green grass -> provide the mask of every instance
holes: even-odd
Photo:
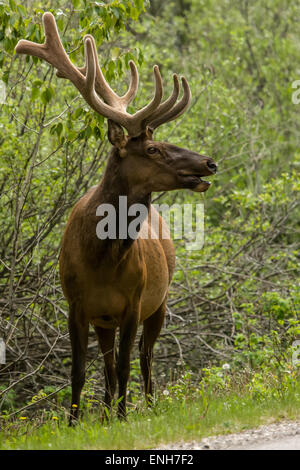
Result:
[[[68,428],[66,420],[62,418],[53,420],[50,416],[45,423],[41,425],[35,420],[18,418],[14,423],[6,424],[0,434],[0,449],[107,449],[113,450],[120,449],[150,449],[162,444],[183,440],[198,440],[209,435],[222,434],[240,431],[285,418],[290,419],[296,419],[300,417],[300,386],[298,382],[282,395],[277,393],[255,398],[252,394],[246,392],[205,395],[200,391],[193,391],[192,396],[180,397],[162,396],[151,410],[144,409],[129,413],[127,422],[121,422],[113,418],[109,424],[101,425],[99,418],[99,413],[87,413],[75,428]]]

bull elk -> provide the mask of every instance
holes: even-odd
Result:
[[[175,266],[175,253],[172,241],[162,236],[162,229],[167,230],[166,224],[151,205],[151,194],[155,191],[167,191],[187,188],[199,192],[207,191],[210,183],[200,177],[216,173],[217,166],[211,158],[165,142],[154,141],[153,134],[157,127],[180,116],[188,107],[192,97],[186,78],[182,77],[183,96],[179,101],[180,83],[177,74],[173,76],[173,92],[162,103],[163,87],[159,67],[154,65],[155,90],[153,99],[144,107],[131,115],[125,110],[135,97],[138,87],[138,73],[134,62],[130,61],[131,80],[128,90],[121,98],[112,90],[102,74],[97,58],[97,51],[94,39],[91,35],[84,35],[85,67],[77,68],[70,60],[61,42],[54,17],[50,12],[43,14],[45,44],[38,44],[25,40],[18,41],[16,52],[37,57],[46,61],[57,69],[57,76],[70,80],[93,110],[108,119],[108,138],[112,146],[103,178],[97,186],[93,187],[77,202],[70,215],[63,238],[59,260],[61,284],[69,306],[69,330],[72,349],[72,401],[70,424],[78,419],[80,396],[85,380],[85,370],[89,325],[93,325],[104,357],[105,387],[105,405],[110,408],[118,380],[119,394],[118,417],[126,417],[126,394],[130,368],[130,355],[139,324],[144,324],[139,344],[140,362],[145,388],[146,401],[151,402],[152,390],[151,369],[154,343],[158,337],[164,320],[169,286]],[[95,211],[102,204],[114,205],[117,215],[119,210],[118,202],[120,196],[127,196],[127,209],[134,204],[143,204],[149,211],[141,226],[137,237],[124,236],[113,239],[98,239],[95,227],[100,220]],[[159,217],[159,232],[147,238],[140,235],[153,232],[150,215]],[[115,346],[116,328],[120,329],[118,355]]]

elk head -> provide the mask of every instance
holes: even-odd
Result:
[[[174,84],[172,93],[165,101],[161,102],[163,93],[162,81],[158,66],[154,66],[155,91],[153,99],[144,107],[132,115],[127,112],[127,107],[135,97],[138,87],[138,73],[134,62],[130,60],[131,81],[127,92],[121,98],[110,87],[103,75],[97,59],[97,52],[94,38],[90,35],[84,35],[85,59],[85,66],[80,68],[72,64],[60,40],[54,16],[48,12],[43,15],[43,21],[45,33],[45,44],[38,44],[25,40],[19,41],[16,47],[16,52],[35,56],[45,60],[56,68],[58,77],[69,79],[75,86],[92,109],[108,119],[108,136],[117,153],[121,173],[128,182],[128,186],[135,185],[149,192],[186,188],[199,192],[207,191],[210,183],[201,179],[216,172],[217,166],[211,158],[196,153],[165,142],[156,142],[153,138],[154,131],[157,127],[178,117],[188,108],[191,98],[190,88],[185,78],[181,78],[183,90],[183,97],[177,102],[180,90],[178,75],[173,75]],[[124,128],[129,133],[125,136]]]

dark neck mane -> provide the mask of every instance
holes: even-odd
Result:
[[[85,241],[84,245],[90,260],[97,263],[105,256],[111,257],[116,261],[120,261],[135,241],[128,234],[128,226],[135,216],[126,216],[127,224],[122,224],[123,234],[126,230],[126,237],[119,238],[119,219],[120,215],[124,221],[125,211],[128,215],[128,208],[133,204],[141,204],[145,206],[149,212],[151,201],[151,194],[139,194],[134,191],[134,188],[130,187],[126,178],[122,174],[120,166],[120,158],[117,149],[113,148],[109,157],[103,179],[94,191],[85,208],[85,213],[84,222],[87,226]],[[96,209],[103,204],[109,204],[114,207],[116,215],[116,239],[99,239],[96,234],[96,227],[98,223],[107,216],[106,212],[104,216],[96,216]],[[119,208],[120,200],[120,196],[123,196],[122,201],[122,210],[121,215]],[[125,209],[125,200],[128,206]]]

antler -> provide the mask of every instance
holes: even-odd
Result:
[[[32,55],[45,60],[56,68],[58,77],[69,79],[74,84],[86,101],[96,112],[126,128],[130,136],[138,136],[148,125],[153,129],[166,122],[176,118],[187,108],[191,98],[191,93],[186,80],[182,76],[182,81],[184,93],[182,99],[176,104],[179,93],[179,81],[177,75],[173,75],[174,87],[171,96],[165,101],[161,103],[163,89],[161,77],[158,66],[154,66],[155,91],[153,99],[143,108],[132,115],[126,112],[128,106],[136,96],[139,78],[137,68],[133,61],[129,62],[131,73],[131,81],[127,92],[120,98],[110,87],[103,75],[97,59],[97,51],[94,39],[91,35],[84,35],[85,66],[80,68],[75,66],[69,58],[61,42],[54,16],[49,11],[42,17],[45,34],[45,44],[39,44],[25,40],[20,40],[15,49],[17,53]]]

